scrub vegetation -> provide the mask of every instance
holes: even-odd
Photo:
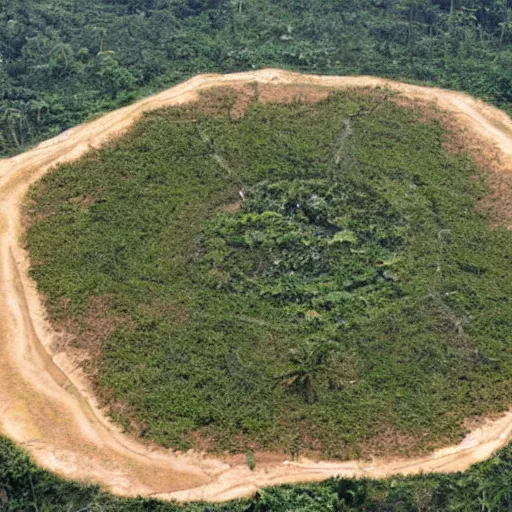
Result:
[[[113,418],[144,438],[170,447],[237,451],[270,449],[293,454],[315,452],[327,457],[349,458],[376,454],[421,452],[463,437],[466,419],[505,410],[512,377],[511,232],[490,224],[491,190],[485,175],[466,154],[460,152],[430,107],[405,108],[387,91],[309,92],[309,102],[294,100],[297,92],[255,86],[239,91],[214,90],[204,94],[198,103],[148,114],[127,136],[47,175],[31,190],[27,208],[27,240],[33,271],[53,324],[72,336],[61,340],[65,349],[75,348]],[[284,101],[288,104],[262,103],[257,97]]]

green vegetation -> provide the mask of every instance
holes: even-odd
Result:
[[[494,512],[509,511],[512,507],[512,491],[510,485],[512,477],[512,451],[510,447],[502,451],[491,460],[474,467],[464,474],[422,476],[378,481],[335,479],[319,484],[287,486],[262,490],[254,499],[213,505],[201,504],[177,505],[142,499],[124,500],[101,493],[96,487],[87,487],[61,480],[34,466],[26,455],[13,446],[10,442],[0,439],[0,510],[7,512],[27,512],[36,510],[48,512],[72,511],[105,512],[334,512]]]
[[[318,104],[271,105],[254,102],[241,120],[231,119],[235,94],[213,90],[198,104],[151,113],[126,137],[46,176],[31,192],[27,241],[33,263],[32,273],[46,299],[50,318],[76,335],[76,345],[92,354],[87,367],[114,418],[146,438],[181,449],[196,445],[214,450],[283,449],[289,452],[320,451],[324,456],[353,457],[373,453],[422,451],[462,437],[464,419],[505,409],[512,376],[512,353],[510,344],[512,279],[510,260],[512,234],[504,228],[491,229],[485,212],[476,206],[489,192],[483,175],[467,156],[443,148],[447,136],[438,122],[424,119],[424,113],[397,106],[385,91],[336,93]]]
[[[509,0],[261,0],[257,2],[238,0],[2,0],[0,6],[0,155],[8,155],[57,133],[101,111],[111,109],[200,72],[224,72],[276,66],[317,73],[382,75],[405,80],[416,80],[471,92],[510,111],[512,84],[512,38]],[[256,500],[219,506],[195,505],[180,507],[139,500],[123,501],[102,494],[97,490],[59,480],[36,468],[7,441],[0,440],[0,510],[17,511],[39,510],[228,511],[322,511],[326,510],[411,511],[503,511],[512,509],[510,494],[512,452],[510,448],[463,475],[422,477],[378,482],[331,481],[320,485],[296,486],[263,491]],[[488,358],[489,378],[506,368],[506,330],[510,328],[510,317],[488,322],[489,336],[498,341],[491,350],[499,354],[499,363]],[[312,346],[295,354],[287,354],[288,377],[307,384],[316,371],[303,372],[312,365]],[[444,366],[451,365],[454,357],[437,355],[429,366],[428,359],[437,349],[424,342],[413,355],[406,356],[402,346],[395,346],[405,358],[415,358],[434,374],[440,357]],[[461,374],[457,384],[468,400],[485,391],[472,375]],[[456,327],[461,347],[476,324],[482,326],[480,313],[467,326],[456,322],[470,318],[464,315],[447,321]],[[134,241],[130,239],[107,244],[102,254],[106,267],[124,242],[133,250]],[[74,302],[71,314],[78,319],[86,307],[94,318],[103,303],[83,306]],[[117,312],[114,325],[127,318],[123,304],[109,299]],[[453,250],[453,233],[441,235],[439,248]],[[474,245],[474,254],[490,247],[488,238]],[[132,274],[130,285],[149,286],[141,277]],[[506,294],[495,300],[495,308],[506,302]],[[277,386],[282,392],[301,394],[298,390]],[[481,272],[488,263],[482,264],[466,267]],[[266,287],[265,276],[258,276],[258,287]],[[107,327],[89,340],[102,339]],[[443,277],[452,267],[443,263]],[[101,279],[96,293],[104,294]],[[310,321],[319,323],[315,314],[309,314]],[[151,319],[145,329],[155,329]],[[137,183],[144,192],[144,178]],[[390,319],[388,326],[392,333],[395,326]],[[86,206],[90,198],[83,198],[81,204]],[[86,324],[80,328],[90,335]],[[103,193],[99,185],[94,194]],[[137,291],[139,298],[147,288]],[[71,203],[70,209],[81,206]]]
[[[418,80],[468,91],[510,110],[512,99],[512,26],[509,0],[100,0],[2,0],[0,12],[0,154],[6,155],[76,124],[95,113],[116,107],[140,96],[168,86],[200,72],[226,72],[273,66],[318,73],[383,75],[406,80]]]

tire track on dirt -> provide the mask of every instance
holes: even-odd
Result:
[[[40,466],[66,477],[99,484],[105,489],[122,496],[142,495],[181,501],[221,501],[250,495],[261,487],[280,484],[323,480],[333,476],[382,478],[390,475],[461,471],[489,457],[512,438],[512,412],[485,424],[470,434],[458,445],[439,450],[427,456],[408,459],[376,459],[372,461],[316,462],[303,459],[289,461],[267,454],[256,454],[256,470],[250,471],[243,456],[216,458],[193,452],[178,453],[141,444],[123,434],[104,417],[84,379],[64,354],[52,354],[51,346],[54,337],[34,285],[28,277],[29,261],[19,242],[22,234],[21,205],[29,186],[51,168],[58,164],[78,159],[92,147],[98,147],[129,129],[145,111],[195,100],[199,91],[212,87],[254,83],[335,88],[378,87],[391,89],[407,98],[436,103],[439,108],[452,114],[460,126],[496,147],[500,153],[502,172],[512,172],[512,121],[504,113],[465,94],[398,83],[371,77],[330,77],[308,76],[277,70],[263,70],[231,75],[201,75],[160,94],[140,101],[70,130],[21,155],[0,162],[0,431],[24,447]]]

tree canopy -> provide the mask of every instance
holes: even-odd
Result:
[[[0,14],[0,154],[5,156],[81,122],[89,116],[124,104],[139,96],[159,90],[200,72],[227,72],[272,66],[317,73],[346,74],[370,74],[424,82],[468,91],[509,110],[512,100],[512,25],[509,0],[263,0],[256,2],[240,0],[68,0],[2,0]]]

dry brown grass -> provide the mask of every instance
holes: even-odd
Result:
[[[474,161],[480,170],[485,172],[488,184],[492,190],[492,194],[483,198],[478,205],[489,217],[493,226],[502,225],[512,228],[512,162],[505,160],[497,147],[464,126],[463,119],[459,118],[453,114],[440,109],[433,103],[405,97],[400,94],[389,99],[397,105],[411,109],[419,113],[419,122],[430,122],[435,121],[439,122],[445,131],[443,146],[445,150],[458,154],[468,154]]]
[[[428,439],[430,437],[428,432],[420,433],[412,433],[404,431],[382,424],[380,432],[358,446],[359,456],[364,459],[371,459],[376,453],[381,457],[407,457],[414,453],[416,455],[424,455],[439,447],[447,444],[454,440],[447,438],[438,438],[435,443],[429,442],[422,443],[422,438]]]
[[[87,310],[77,321],[68,319],[55,323],[55,328],[58,335],[52,347],[54,352],[68,351],[73,353],[76,364],[82,368],[89,376],[94,377],[97,373],[98,363],[101,355],[104,339],[121,326],[133,327],[133,322],[127,317],[119,315],[112,315],[112,297],[108,295],[94,296],[88,298]],[[60,308],[65,318],[66,310],[69,305],[69,300],[63,296],[60,300]]]
[[[301,85],[281,85],[263,84],[259,86],[258,95],[258,101],[262,103],[277,104],[286,104],[299,103],[314,104],[327,99],[332,92],[332,89],[317,86]]]
[[[220,208],[220,211],[227,213],[234,214],[239,211],[242,205],[242,201],[235,201],[237,202],[230,203],[225,205]]]
[[[94,197],[90,195],[86,195],[88,196],[78,196],[70,199],[69,202],[74,204],[78,204],[81,208],[86,209],[90,207],[96,201]]]
[[[258,84],[247,84],[241,86],[236,89],[237,95],[235,100],[229,112],[231,119],[236,120],[243,118],[248,110],[254,103],[257,99],[258,93]]]

